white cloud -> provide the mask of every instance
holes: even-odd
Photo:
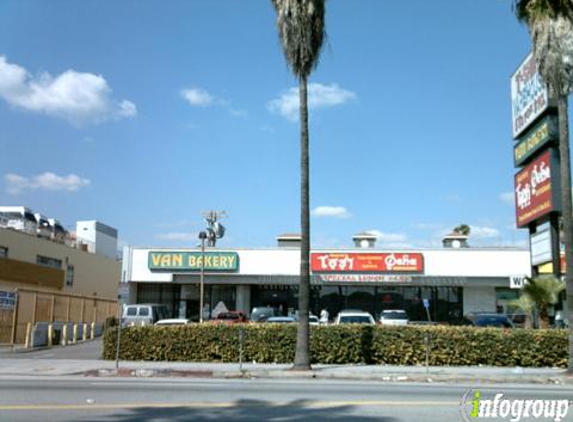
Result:
[[[473,224],[470,228],[470,238],[484,239],[487,238],[495,238],[500,237],[500,233],[498,229],[489,227],[481,226],[483,227],[477,226],[473,226]]]
[[[415,223],[411,225],[414,229],[423,230],[435,230],[443,226],[443,224],[439,223]]]
[[[189,88],[181,91],[182,96],[190,105],[195,106],[205,107],[210,106],[216,103],[215,97],[205,90],[200,88]]]
[[[226,99],[220,98],[213,95],[206,90],[198,87],[183,89],[180,94],[191,106],[198,107],[205,107],[218,106],[227,110],[233,117],[246,118],[249,114],[247,110],[232,107],[232,102]]]
[[[448,194],[443,196],[440,198],[444,201],[452,203],[457,203],[461,201],[461,196],[457,194]]]
[[[341,88],[336,84],[325,85],[317,83],[312,83],[308,85],[308,103],[309,109],[317,109],[342,105],[348,102],[356,99],[356,94],[350,91]],[[299,110],[299,88],[290,88],[287,92],[283,93],[280,97],[273,100],[268,103],[268,109],[273,113],[279,114],[288,119],[294,121],[298,120]]]
[[[499,195],[499,200],[503,203],[507,205],[512,205],[512,207],[515,203],[515,194],[512,190],[508,192],[504,192]]]
[[[189,232],[172,232],[168,233],[160,234],[156,235],[156,239],[162,240],[180,242],[191,242],[197,240],[197,234]]]
[[[352,216],[350,213],[345,207],[339,206],[318,206],[312,211],[312,215],[316,217],[348,218]]]
[[[74,174],[70,174],[66,176],[59,176],[51,172],[45,172],[45,173],[29,178],[15,174],[6,174],[5,179],[7,187],[7,192],[10,194],[16,195],[25,190],[63,191],[74,192],[78,191],[81,188],[87,186],[91,183],[90,180],[82,178]]]
[[[379,242],[384,243],[395,243],[404,242],[407,238],[406,234],[390,233],[385,233],[378,230],[368,230],[367,233],[376,236]]]
[[[248,117],[249,114],[248,111],[240,109],[230,109],[230,114],[236,117],[240,117],[244,118]]]
[[[95,123],[110,119],[115,119],[135,116],[137,112],[135,104],[126,100],[118,102],[111,99],[111,89],[104,78],[99,75],[68,70],[55,77],[47,73],[32,75],[22,67],[8,62],[4,56],[0,56],[0,97],[12,106],[32,112],[43,113],[50,116],[61,118],[78,125],[89,122]]]

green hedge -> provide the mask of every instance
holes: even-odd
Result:
[[[311,359],[313,363],[336,364],[358,363],[373,364],[412,365],[424,364],[426,359],[426,338],[430,339],[430,351],[429,360],[431,365],[473,365],[547,367],[567,367],[567,331],[563,329],[544,330],[459,327],[393,327],[348,325],[311,327]],[[296,338],[296,325],[270,324],[221,325],[209,324],[193,324],[179,327],[130,327],[122,330],[120,358],[126,360],[182,361],[193,362],[239,362],[239,333],[244,332],[243,360],[247,362],[255,361],[259,363],[293,363]],[[109,328],[104,335],[104,359],[115,359],[117,328]]]

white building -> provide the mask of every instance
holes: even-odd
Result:
[[[87,251],[113,259],[117,258],[117,243],[118,233],[116,229],[97,221],[78,221],[76,224],[76,238],[79,243],[86,245]]]
[[[509,300],[517,297],[517,290],[509,288],[511,276],[530,276],[530,255],[528,250],[504,248],[489,249],[471,248],[455,248],[407,250],[383,250],[370,248],[311,250],[311,311],[317,315],[325,308],[333,316],[342,309],[353,308],[363,309],[377,316],[385,309],[406,309],[411,320],[427,320],[427,314],[423,303],[427,300],[432,320],[453,323],[470,311],[495,311],[506,307]],[[272,306],[285,314],[297,308],[300,259],[300,250],[290,246],[273,249],[223,249],[209,248],[205,253],[205,302],[212,311],[221,301],[229,310],[239,310],[249,313],[254,306]],[[198,319],[201,254],[200,249],[139,248],[125,247],[123,260],[122,281],[130,303],[158,302],[168,304],[175,315]]]

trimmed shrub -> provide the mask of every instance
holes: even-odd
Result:
[[[408,326],[402,327],[351,325],[311,327],[310,351],[312,363],[335,364],[350,364],[424,365],[426,360],[426,341],[428,341],[430,365],[449,365],[453,366],[472,365],[544,367],[566,367],[568,346],[567,331],[563,329],[543,330],[437,326],[427,327]],[[192,362],[239,362],[239,334],[243,331],[243,362],[255,361],[259,363],[291,363],[294,359],[296,340],[296,324],[191,324],[185,326],[145,327],[130,327],[122,329],[120,358],[124,360],[185,361]],[[117,327],[112,327],[104,333],[104,359],[115,359],[115,346]]]

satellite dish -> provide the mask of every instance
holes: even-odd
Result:
[[[214,222],[213,228],[215,232],[217,238],[221,238],[224,236],[225,232],[225,227],[221,224],[217,222],[215,224]]]

